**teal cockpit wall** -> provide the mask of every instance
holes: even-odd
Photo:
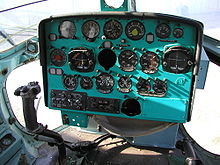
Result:
[[[16,68],[38,59],[40,58],[38,52],[34,53],[27,52],[27,43],[31,41],[37,42],[37,38],[35,36],[32,40],[26,41],[18,45],[14,46],[14,48],[5,51],[0,53],[0,68],[1,72],[0,77],[0,90],[1,88],[0,97],[1,102],[0,109],[0,137],[1,141],[0,148],[1,152],[0,153],[1,164],[32,164],[35,160],[38,154],[36,148],[30,146],[40,144],[34,140],[32,135],[26,131],[24,127],[20,125],[19,121],[16,118],[13,112],[13,109],[10,104],[10,101],[7,95],[6,86],[6,81],[9,74]],[[5,141],[5,145],[1,142]]]

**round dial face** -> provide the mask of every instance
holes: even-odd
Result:
[[[93,83],[92,78],[85,76],[81,78],[80,82],[80,86],[84,89],[91,89],[93,87]]]
[[[118,90],[121,92],[126,93],[126,92],[130,92],[132,90],[130,89],[132,86],[132,82],[130,78],[126,76],[124,76],[120,77],[120,79],[118,80],[118,84],[119,88]]]
[[[112,40],[119,38],[121,36],[123,29],[121,23],[117,22],[119,21],[113,20],[109,20],[111,21],[106,22],[104,26],[104,35],[105,35],[107,39],[114,39]]]
[[[157,54],[153,52],[148,51],[150,52],[146,52],[141,56],[140,61],[140,63],[142,67],[142,71],[146,73],[155,73],[158,69],[159,63],[159,59]]]
[[[142,78],[141,77],[136,85],[136,89],[137,88],[139,94],[142,93],[148,93],[150,91],[151,87],[150,82],[147,80]]]
[[[153,85],[153,90],[154,90],[156,94],[165,94],[167,90],[167,85],[165,81],[162,81],[157,79]]]
[[[175,28],[173,32],[174,37],[177,38],[181,38],[182,37],[184,33],[183,29],[179,28]]]
[[[94,21],[90,20],[86,22],[82,25],[82,32],[84,36],[88,39],[94,39],[98,36],[100,32],[100,28],[98,23]]]
[[[2,139],[1,142],[4,146],[8,146],[12,144],[12,139],[8,137],[6,137]]]
[[[92,50],[86,49],[88,48],[80,47],[79,48],[73,49],[69,54],[69,60],[71,69],[74,70],[81,72],[89,72],[93,71],[95,64],[94,54],[93,54]]]
[[[162,39],[165,38],[169,37],[171,33],[171,31],[170,26],[165,23],[163,23],[159,24],[156,28],[156,33],[157,37],[162,38]]]
[[[138,40],[142,38],[144,36],[145,32],[145,28],[143,24],[139,21],[133,21],[129,22],[126,26],[126,31],[125,31],[128,38],[132,40]]]
[[[66,56],[63,50],[59,49],[55,49],[51,52],[50,56],[52,64],[56,66],[63,66],[66,62]]]
[[[137,64],[138,63],[137,56],[133,51],[129,50],[124,50],[126,51],[122,51],[119,56],[118,59],[119,57],[119,62],[120,66],[123,71],[132,71],[136,68],[135,67]]]
[[[69,75],[65,75],[63,79],[63,84],[66,89],[71,90],[75,90],[78,84],[78,81],[76,76]]]
[[[74,23],[70,21],[64,21],[60,24],[59,29],[59,30],[61,37],[66,38],[74,38],[74,37],[76,33],[76,27]]]
[[[165,52],[163,60],[163,67],[165,71],[173,73],[187,73],[190,69],[193,64],[193,60],[190,51],[184,48],[178,47],[180,48],[172,48],[166,52]]]
[[[96,77],[96,82],[97,90],[102,93],[110,93],[112,91],[114,84],[114,80],[112,76],[110,74],[106,73],[102,73]]]

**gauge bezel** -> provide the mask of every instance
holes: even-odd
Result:
[[[137,20],[133,20],[129,22],[128,22],[125,28],[125,33],[128,38],[135,41],[138,40],[142,39],[144,37],[146,30],[144,25],[141,21]],[[139,23],[140,24],[143,31],[143,34],[142,35],[134,36],[130,36],[129,33],[129,25],[130,27],[134,26],[138,26],[136,25],[130,25],[133,23]]]
[[[167,72],[178,74],[186,73],[190,71],[190,70],[194,64],[194,60],[191,52],[190,49],[180,46],[174,46],[169,48],[165,51],[164,55],[163,60],[162,66],[163,64],[163,69]],[[185,59],[186,63],[185,64],[185,68],[181,70],[172,69],[171,66],[170,61],[168,61],[169,57],[174,53],[177,53],[180,52],[184,55],[185,55]]]
[[[157,25],[155,29],[156,36],[162,39],[168,38],[171,34],[171,27],[166,23],[161,23]],[[168,29],[168,33],[167,31],[165,34],[163,34],[160,32],[158,32],[158,29],[164,27],[162,26],[166,26],[166,28]]]
[[[153,89],[156,95],[164,96],[166,94],[168,86],[167,83],[167,81],[163,81],[158,79],[157,78],[154,82],[152,89]],[[159,87],[161,88],[158,88]]]
[[[140,78],[137,83],[136,85],[137,91],[139,95],[145,95],[149,93],[151,89],[151,85],[149,79]],[[144,88],[140,88],[139,90],[138,85],[140,84],[144,84],[142,83],[146,84],[144,86],[149,88],[145,88],[145,89],[146,90],[142,90],[140,89],[144,89]]]
[[[64,20],[61,22],[60,23],[58,27],[58,30],[60,35],[59,38],[69,39],[73,39],[75,37],[77,30],[75,23],[69,20]],[[74,32],[72,36],[73,37],[66,37],[62,35],[61,26],[64,22],[68,22],[72,23],[72,24],[74,28]]]
[[[81,31],[83,35],[87,40],[92,41],[93,41],[99,36],[100,32],[100,26],[98,22],[94,20],[88,20],[86,21],[85,21],[81,27]],[[92,36],[94,37],[89,37],[85,32],[84,28],[86,25],[87,24],[90,22],[92,22],[97,25],[95,26],[98,27],[98,33],[97,31],[96,35]]]
[[[119,86],[118,91],[124,93],[128,93],[132,91],[131,89],[132,85],[132,81],[130,77],[128,76],[121,76],[118,81],[118,88]],[[129,82],[129,87],[128,88],[126,87],[121,87],[120,82],[122,79],[123,78],[125,78],[127,82],[128,80]]]
[[[81,76],[80,83],[80,87],[83,89],[87,90],[92,89],[93,86],[93,82],[92,78],[87,76],[83,76],[82,78]],[[89,80],[90,86],[88,87],[84,87],[83,84],[84,84],[83,81],[84,83],[83,78],[87,78],[85,79]]]
[[[125,71],[126,72],[130,72],[134,71],[136,66],[138,63],[138,57],[136,53],[134,51],[130,50],[125,50],[121,52],[118,57],[118,61],[120,65],[121,70]],[[127,57],[127,54],[123,54],[126,52],[131,52],[135,57],[134,61],[135,59],[135,64],[131,64],[131,66],[124,66],[124,64],[122,64],[122,61],[125,61],[123,60],[122,59],[122,55],[126,55]],[[129,63],[124,62],[127,64]]]
[[[50,59],[52,64],[59,67],[63,66],[66,62],[67,60],[66,54],[63,50],[59,49],[53,49],[50,53]],[[62,57],[62,61],[61,62],[57,62],[53,61],[54,58],[52,57],[56,54],[53,53],[58,52],[60,53],[58,54]]]
[[[107,94],[111,93],[113,90],[113,86],[114,88],[115,82],[113,76],[105,72],[100,73],[97,77],[96,75],[96,82],[95,80],[96,84],[96,88],[100,93]],[[111,81],[112,79],[113,84],[109,87],[106,88],[106,86],[99,86],[101,85],[97,82],[99,78],[101,80],[103,79],[99,77],[103,76],[108,77],[106,76],[110,77]]]
[[[152,74],[158,71],[158,68],[160,64],[160,60],[158,55],[154,52],[150,51],[146,51],[148,52],[143,53],[141,57],[140,58],[140,64],[142,68],[142,70],[143,72],[148,74]],[[143,62],[144,59],[142,59],[146,56],[150,58],[149,59],[146,60],[150,60],[151,64],[148,66],[144,65]],[[154,63],[155,64],[152,64],[152,60]],[[153,56],[150,57],[148,56],[151,55]],[[152,59],[155,57],[157,59]],[[151,66],[153,67],[150,67]]]
[[[108,21],[104,24],[103,31],[104,34],[107,39],[116,40],[117,39],[122,35],[123,31],[123,27],[121,23],[115,19],[112,19]],[[119,26],[120,30],[120,31],[117,36],[109,35],[106,31],[107,25],[111,23],[113,23],[113,21]],[[115,23],[114,26],[115,28]]]
[[[96,61],[94,56],[94,52],[90,49],[83,47],[79,47],[74,49],[70,52],[69,53],[69,63],[71,70],[74,70],[80,72],[92,72],[94,69]],[[88,63],[90,64],[87,69],[83,68],[84,69],[80,68],[77,68],[77,65],[74,64],[75,60],[75,59],[72,58],[75,56],[77,56],[77,51],[74,52],[74,50],[82,50],[81,54],[83,53],[83,49],[84,50],[89,52],[86,54],[85,53],[83,54],[87,56]]]
[[[184,34],[184,30],[183,29],[178,27],[179,28],[175,28],[173,31],[173,36],[176,38],[182,38]],[[182,33],[180,36],[176,35],[175,32],[176,30],[180,30]]]
[[[78,80],[77,75],[63,75],[63,81],[62,79],[63,85],[64,87],[69,90],[75,90],[77,88],[78,84]],[[74,86],[67,86],[65,81],[66,79],[67,78],[73,78],[74,82]]]

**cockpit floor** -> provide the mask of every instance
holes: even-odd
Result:
[[[157,165],[184,164],[185,159],[181,153],[179,149],[171,149],[151,148],[138,146],[134,146],[130,144],[124,140],[120,138],[116,138],[112,139],[110,138],[100,143],[97,149],[91,151],[81,157],[81,159],[75,159],[78,153],[73,152],[68,149],[68,159],[67,164],[76,165],[81,165],[79,164],[88,165]],[[70,127],[61,132],[65,141],[75,142],[84,141],[92,141],[96,139],[102,135],[90,133],[80,131],[74,127]],[[36,165],[44,162],[44,164],[55,164],[55,161],[58,154],[53,151],[57,149],[54,146],[52,151],[50,147],[47,151],[45,144],[44,146],[40,148],[40,153],[45,154],[41,158],[36,161]]]

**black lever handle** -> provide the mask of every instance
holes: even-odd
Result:
[[[33,132],[33,131],[38,129],[39,125],[37,121],[37,117],[36,112],[34,105],[34,100],[35,100],[37,95],[40,93],[41,89],[38,83],[39,82],[31,82],[27,84],[29,85],[23,86],[22,86],[16,89],[14,93],[16,96],[20,96],[22,97],[23,105],[23,110],[25,122],[26,127],[28,130],[29,131]]]

